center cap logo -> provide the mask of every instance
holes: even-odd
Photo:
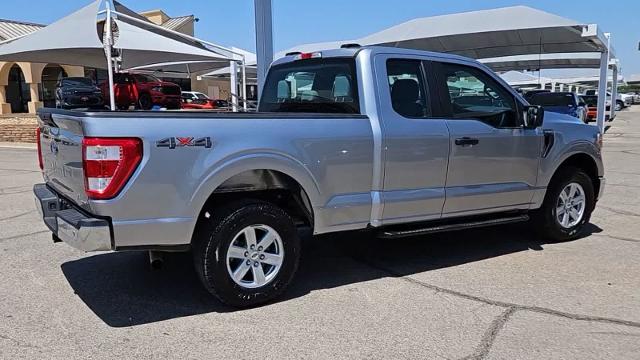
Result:
[[[255,252],[251,254],[251,258],[255,260],[256,259],[257,259],[259,255],[258,252]]]

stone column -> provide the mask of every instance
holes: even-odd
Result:
[[[11,112],[11,105],[7,103],[6,102],[6,86],[4,85],[0,85],[0,114],[10,114]]]
[[[39,100],[39,88],[38,83],[28,83],[30,92],[31,100],[28,104],[28,109],[29,113],[36,113],[37,109],[43,107],[43,103]]]

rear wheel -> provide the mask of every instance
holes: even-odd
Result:
[[[543,205],[535,215],[537,229],[548,239],[554,241],[564,241],[573,239],[579,236],[588,222],[595,205],[594,187],[591,178],[581,169],[573,167],[567,167],[556,174],[547,190]]]
[[[141,94],[139,97],[138,101],[138,105],[140,109],[145,110],[149,110],[152,108],[153,104],[151,96],[148,94]]]
[[[193,250],[194,261],[197,272],[206,289],[224,303],[236,307],[249,307],[259,305],[274,299],[283,293],[292,280],[296,272],[300,255],[300,244],[295,225],[287,213],[273,204],[260,201],[243,201],[230,204],[223,208],[213,209],[205,224],[199,227]]]

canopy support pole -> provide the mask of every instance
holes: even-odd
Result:
[[[105,2],[106,6],[106,22],[105,20],[106,33],[105,50],[107,59],[108,73],[109,88],[110,104],[110,110],[115,112],[116,108],[115,101],[114,80],[113,65],[113,60],[111,51],[112,45],[112,36],[111,15],[111,11],[110,6],[108,1]]]
[[[246,64],[244,56],[243,55],[242,65],[241,63],[242,81],[242,86],[241,91],[243,102],[243,109],[246,113],[248,108],[247,105],[247,95],[246,90],[247,86],[246,81]]]
[[[611,91],[612,105],[610,109],[610,119],[614,119],[616,115],[615,104],[617,100],[618,75],[618,70],[616,65],[614,63],[612,71],[612,89]]]
[[[230,63],[230,88],[231,100],[233,112],[238,112],[238,107],[237,84],[237,64],[235,60],[231,60]]]
[[[255,18],[256,42],[257,72],[258,96],[261,96],[268,69],[273,59],[273,42],[272,19],[272,0],[254,0]]]
[[[605,124],[606,108],[606,103],[607,81],[608,59],[608,48],[601,53],[599,78],[598,89],[597,114],[597,125],[600,133],[604,133]]]

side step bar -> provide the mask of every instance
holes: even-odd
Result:
[[[416,236],[441,232],[461,230],[498,225],[501,225],[520,222],[525,222],[529,220],[529,215],[524,214],[521,215],[497,218],[456,223],[442,224],[426,227],[401,230],[386,230],[379,233],[376,237],[386,239]]]

